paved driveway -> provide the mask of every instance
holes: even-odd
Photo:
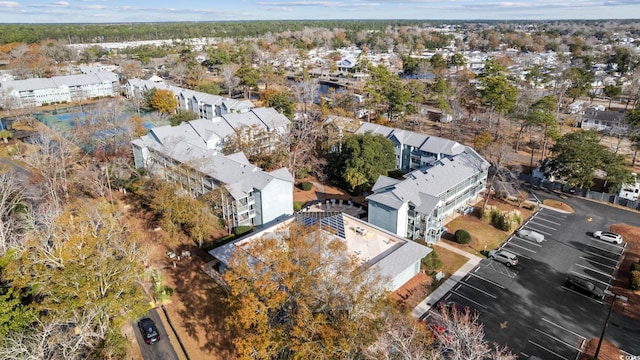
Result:
[[[150,318],[154,321],[160,335],[160,339],[157,343],[150,345],[146,344],[136,324],[133,325],[138,343],[141,349],[144,360],[178,360],[178,357],[171,344],[168,337],[167,332],[160,317],[157,312],[159,309],[155,308],[149,311],[148,316]]]
[[[625,248],[621,246],[594,239],[591,235],[593,231],[608,229],[611,224],[621,222],[640,226],[640,218],[638,214],[580,199],[568,199],[568,203],[577,211],[573,214],[567,214],[548,209],[541,209],[524,224],[524,228],[545,234],[545,241],[538,243],[513,235],[501,247],[519,255],[519,265],[509,268],[498,262],[484,260],[445,295],[441,300],[456,302],[476,310],[480,315],[480,321],[484,324],[487,340],[506,345],[523,360],[534,355],[543,359],[575,359],[581,350],[585,340],[599,337],[609,308],[606,304],[564,287],[565,278],[571,274],[588,279],[602,288],[609,288]],[[640,355],[640,324],[614,312],[605,337],[630,355]],[[556,196],[552,194],[539,193],[540,198]]]

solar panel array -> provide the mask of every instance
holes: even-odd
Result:
[[[297,223],[306,227],[315,225],[319,223],[321,229],[329,232],[343,239],[345,238],[344,224],[341,212],[305,212],[297,214]]]

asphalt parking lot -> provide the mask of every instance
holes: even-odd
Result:
[[[543,359],[576,359],[586,339],[599,338],[609,309],[608,305],[564,286],[567,275],[574,275],[587,279],[603,289],[609,289],[625,249],[624,245],[613,244],[592,238],[593,231],[606,230],[614,223],[624,223],[640,226],[639,214],[576,198],[564,200],[577,211],[573,214],[567,214],[548,209],[541,209],[524,223],[523,227],[545,235],[545,240],[539,243],[513,235],[502,244],[502,248],[518,255],[519,265],[508,267],[496,261],[484,260],[445,295],[440,301],[453,301],[477,311],[484,326],[487,340],[507,346],[523,360],[533,356]],[[617,345],[628,355],[640,355],[640,323],[613,312],[605,338]],[[552,194],[539,193],[540,198],[556,196]]]

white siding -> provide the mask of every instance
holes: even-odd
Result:
[[[257,224],[265,224],[285,215],[289,215],[293,214],[293,183],[277,179],[274,179],[259,192],[259,196],[256,196],[256,207],[257,217],[262,217],[261,221],[255,223]]]
[[[391,291],[395,291],[403,285],[419,272],[420,268],[420,261],[417,261],[409,266],[403,271],[392,279],[392,286]]]

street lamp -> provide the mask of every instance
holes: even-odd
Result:
[[[609,308],[609,311],[604,324],[596,350],[594,355],[594,359],[598,359],[599,354],[604,337],[607,326],[614,306],[616,300],[618,299],[623,302],[626,303],[628,299],[627,297],[621,295],[615,294],[608,290],[604,290],[604,294],[608,296],[613,296],[613,299]]]

